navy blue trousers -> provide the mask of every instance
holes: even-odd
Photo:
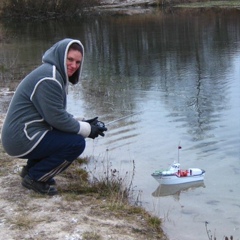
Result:
[[[29,176],[36,181],[40,181],[45,182],[52,178],[64,170],[69,167],[72,162],[81,155],[85,148],[85,139],[81,135],[62,132],[57,130],[53,130],[48,132],[34,150],[22,158],[28,159],[27,164],[29,171]]]

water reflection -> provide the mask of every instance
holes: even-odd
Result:
[[[166,106],[170,111],[169,117],[173,117],[187,127],[193,141],[200,141],[211,136],[209,131],[214,130],[222,110],[229,108],[228,101],[228,82],[225,80],[231,70],[231,64],[222,56],[225,50],[233,52],[236,47],[236,37],[240,32],[228,27],[234,19],[215,16],[208,16],[204,19],[200,16],[191,17],[180,15],[162,17],[157,15],[148,17],[114,18],[95,21],[88,31],[97,33],[85,35],[86,49],[92,56],[88,60],[90,64],[89,78],[90,94],[98,92],[104,99],[104,107],[99,106],[103,112],[108,103],[112,112],[125,110],[132,111],[136,108],[135,103],[140,91],[159,91],[163,93],[163,97],[158,101],[164,101]],[[95,104],[95,99],[92,100],[89,104]],[[209,24],[209,21],[214,21],[214,24]],[[222,20],[225,24],[219,24]],[[148,100],[142,98],[143,102]],[[227,45],[223,46],[223,42]],[[234,29],[237,30],[239,26]]]
[[[198,141],[207,137],[209,130],[213,130],[222,110],[228,108],[228,84],[225,80],[231,69],[230,61],[227,61],[223,54],[224,50],[234,53],[236,48],[236,39],[239,35],[239,22],[232,16],[207,15],[203,19],[202,15],[188,16],[178,13],[171,15],[163,15],[160,11],[158,14],[133,17],[90,19],[74,23],[53,22],[41,24],[24,24],[24,28],[20,23],[6,25],[7,31],[18,39],[17,52],[12,52],[13,56],[7,56],[8,59],[18,58],[18,70],[23,62],[32,63],[32,67],[41,61],[41,54],[46,48],[50,41],[54,42],[65,36],[77,37],[83,41],[86,51],[86,64],[85,72],[87,80],[83,82],[84,90],[83,94],[89,109],[96,109],[108,118],[120,117],[129,112],[139,111],[135,103],[140,92],[131,90],[158,91],[164,93],[161,101],[165,102],[167,108],[171,109],[169,117],[174,116],[175,120],[188,126],[188,133],[192,135],[192,141]],[[16,72],[15,76],[24,76],[25,73]],[[79,91],[76,87],[75,91]]]
[[[195,189],[195,188],[204,187],[205,187],[204,181],[200,181],[196,182],[193,182],[181,184],[167,185],[160,184],[158,187],[152,194],[153,197],[161,197],[168,196],[172,195],[173,196],[175,200],[180,200],[180,196],[181,192],[191,191]]]

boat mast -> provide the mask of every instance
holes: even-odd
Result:
[[[180,153],[179,155],[179,150],[183,148],[179,145],[181,144],[179,142],[178,149],[178,162],[179,164]]]

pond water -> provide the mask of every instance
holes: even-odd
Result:
[[[71,113],[89,118],[97,116],[108,124],[108,131],[105,137],[87,141],[87,147],[84,156],[94,156],[94,161],[89,167],[91,171],[116,169],[130,182],[134,174],[133,185],[138,202],[149,211],[162,218],[164,230],[171,240],[193,240],[208,239],[207,232],[218,239],[231,235],[240,240],[240,190],[239,186],[240,176],[240,15],[230,12],[224,13],[204,12],[195,12],[173,12],[169,15],[159,11],[145,15],[85,19],[80,21],[68,22],[32,23],[16,23],[0,24],[0,31],[5,38],[0,44],[1,52],[0,63],[2,71],[0,76],[1,114],[5,114],[12,93],[23,76],[40,63],[42,53],[55,42],[66,37],[78,38],[82,41],[86,50],[82,83],[74,87],[70,87],[68,102],[68,108]],[[196,167],[207,170],[203,185],[188,186],[183,189],[161,189],[151,173],[159,169],[167,168],[174,160],[178,161],[178,147],[179,143],[182,147],[179,153],[180,162],[183,168]]]

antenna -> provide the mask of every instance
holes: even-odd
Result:
[[[126,116],[124,116],[120,118],[116,119],[105,124],[105,125],[109,125],[119,121],[130,117],[138,114],[142,113],[142,111],[139,112],[130,114]]]
[[[179,155],[179,150],[183,148],[181,146],[179,141],[178,148],[178,162],[179,164],[180,153]]]

